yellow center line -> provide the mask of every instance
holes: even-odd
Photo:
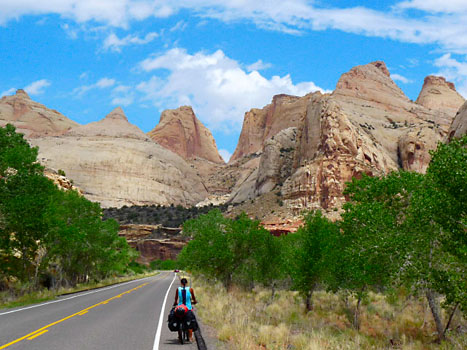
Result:
[[[32,340],[38,337],[43,334],[48,332],[50,330],[46,329],[39,333],[37,333],[34,335],[26,339],[31,340]]]
[[[104,301],[91,306],[59,320],[40,328],[35,331],[28,334],[24,336],[2,346],[0,346],[0,350],[4,349],[25,339],[31,340],[49,331],[47,329],[64,321],[72,318],[78,315],[82,315],[86,313],[90,310],[100,305],[105,305],[110,301],[116,298],[120,298],[123,294],[128,294],[148,284],[148,282],[132,289],[110,298]]]

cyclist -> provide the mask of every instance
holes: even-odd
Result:
[[[181,286],[177,288],[175,295],[175,299],[174,306],[176,306],[184,304],[191,313],[193,308],[192,305],[197,303],[193,288],[186,288],[187,282],[187,278],[183,278],[179,281],[181,282]],[[188,330],[189,341],[193,343],[193,329]]]

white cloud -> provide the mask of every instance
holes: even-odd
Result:
[[[103,47],[104,50],[111,50],[117,52],[121,52],[121,48],[124,46],[133,45],[143,45],[148,43],[152,41],[159,36],[158,33],[152,32],[147,34],[142,38],[135,35],[128,35],[120,39],[115,33],[112,33],[104,40]]]
[[[110,79],[105,77],[103,78],[102,78],[94,85],[98,88],[105,88],[113,86],[115,83],[115,79]]]
[[[229,161],[232,155],[232,153],[225,149],[221,149],[218,151],[220,155],[226,163]]]
[[[251,72],[251,71],[258,70],[256,71],[263,70],[273,67],[272,66],[272,64],[268,63],[264,63],[261,59],[252,64],[247,66],[247,70]]]
[[[416,9],[424,11],[444,13],[465,12],[467,11],[467,2],[464,0],[442,0],[444,1],[436,0],[410,0],[408,1],[404,1],[396,5],[395,8],[404,9]]]
[[[187,25],[188,24],[184,21],[182,20],[178,22],[174,25],[174,26],[170,28],[170,32],[178,31],[182,31],[186,29]]]
[[[39,95],[44,93],[45,88],[46,88],[52,84],[46,79],[42,79],[33,82],[24,87],[24,90],[30,95]],[[7,90],[0,93],[0,97],[12,95],[16,92],[17,88],[11,88]]]
[[[192,105],[200,118],[210,129],[228,131],[239,130],[242,124],[244,113],[254,107],[261,107],[269,103],[273,95],[281,93],[301,96],[312,91],[324,91],[312,82],[305,82],[294,84],[290,76],[286,75],[282,77],[274,76],[268,79],[261,75],[258,71],[246,72],[240,63],[228,57],[220,50],[211,54],[202,52],[192,55],[188,54],[185,49],[170,49],[163,54],[146,59],[140,63],[140,68],[148,72],[158,70],[168,71],[168,75],[165,79],[155,75],[150,79],[138,85],[136,89],[143,93],[146,99],[152,101],[154,105],[160,108],[175,108],[181,105]]]
[[[355,7],[342,7],[318,6],[321,2],[306,0],[275,0],[261,1],[239,0],[102,0],[33,0],[0,0],[0,24],[25,15],[57,14],[80,23],[87,22],[95,22],[110,26],[128,28],[130,21],[138,21],[153,17],[168,17],[182,10],[187,10],[202,18],[213,18],[227,22],[245,20],[252,22],[261,28],[295,34],[313,30],[335,29],[366,36],[373,36],[414,43],[435,43],[445,49],[467,54],[467,33],[466,29],[467,15],[467,0],[417,0],[395,1],[393,8],[385,12],[375,10],[361,6]],[[417,16],[411,16],[411,9],[418,10]]]
[[[130,86],[122,85],[117,85],[112,91],[111,96],[112,94],[112,99],[111,104],[114,105],[125,106],[131,105],[134,101],[134,94],[133,90]]]
[[[44,93],[45,88],[51,85],[49,81],[45,79],[42,79],[31,83],[24,88],[24,89],[28,94],[33,95],[38,95]]]
[[[399,81],[405,84],[412,83],[413,81],[399,74],[391,74],[391,78],[395,81]]]
[[[106,77],[99,79],[96,83],[89,85],[84,85],[73,90],[73,94],[76,95],[80,96],[89,91],[95,89],[103,89],[108,88],[114,86],[116,82],[115,79],[111,79]]]
[[[70,39],[74,40],[78,38],[78,29],[70,26],[70,25],[66,23],[62,25],[61,26],[61,27],[65,32]]]
[[[125,106],[131,105],[134,101],[134,97],[132,96],[124,96],[120,97],[114,97],[111,102],[112,105],[123,106],[127,107]]]
[[[456,88],[459,93],[465,98],[467,98],[467,57],[464,57],[464,61],[460,61],[454,58],[453,58],[451,54],[445,54],[434,61],[434,65],[440,68],[440,71],[435,74],[443,76],[447,79],[454,82],[457,86]]]
[[[15,93],[17,89],[15,88],[11,88],[9,89],[4,91],[0,93],[0,98],[4,96],[9,96]]]

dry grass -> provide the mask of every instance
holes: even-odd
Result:
[[[26,284],[16,286],[13,290],[0,292],[0,308],[12,308],[37,303],[53,299],[58,296],[89,290],[95,289],[146,277],[158,274],[158,272],[149,272],[140,274],[115,277],[111,277],[96,283],[92,283],[78,284],[77,286],[68,288],[62,288],[55,290],[42,289],[38,291],[30,292],[30,286]]]
[[[423,299],[407,298],[402,295],[389,299],[379,294],[370,294],[362,306],[360,331],[355,330],[350,323],[351,311],[355,301],[350,298],[345,302],[345,297],[320,291],[314,294],[314,310],[308,313],[304,313],[305,307],[297,292],[279,291],[272,299],[270,290],[256,288],[249,293],[235,288],[227,294],[221,285],[210,285],[199,279],[195,279],[193,284],[199,302],[198,313],[202,320],[217,330],[219,340],[225,342],[227,347],[232,350],[309,350],[344,349],[348,350],[367,349],[404,349],[411,350],[434,349],[467,349],[466,325],[460,314],[456,316],[454,329],[459,326],[464,332],[453,332],[448,335],[450,340],[439,345],[434,343],[435,329],[428,307]]]

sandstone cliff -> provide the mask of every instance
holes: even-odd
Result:
[[[60,174],[56,171],[52,169],[45,169],[44,171],[44,175],[49,179],[59,188],[65,191],[72,190],[76,191],[82,195],[82,193],[81,189],[75,186],[73,181],[69,179],[66,175],[62,175]]]
[[[60,134],[69,129],[78,126],[79,124],[67,118],[58,112],[50,109],[39,103],[32,101],[28,95],[24,90],[21,89],[16,91],[16,94],[12,96],[5,96],[0,99],[0,126],[2,127],[9,123],[15,126],[18,132],[25,134],[26,137],[35,137],[47,135],[55,135]]]
[[[416,101],[419,104],[427,108],[444,112],[451,116],[455,116],[460,107],[461,107],[466,100],[457,92],[453,83],[449,82],[443,77],[430,75],[426,77],[421,91]]]
[[[140,254],[137,261],[144,264],[148,264],[154,260],[165,260],[170,259],[175,260],[180,252],[187,243],[187,238],[181,235],[180,234],[181,229],[165,228],[158,225],[147,225],[129,224],[127,225],[121,225],[120,228],[119,235],[125,238],[131,247],[135,248]]]
[[[362,174],[381,175],[400,168],[421,172],[425,172],[430,160],[429,151],[435,149],[438,142],[444,139],[454,118],[452,111],[447,106],[455,107],[458,95],[453,86],[443,80],[438,81],[443,87],[438,100],[429,98],[429,91],[438,80],[430,77],[425,80],[425,87],[417,104],[410,101],[392,79],[384,62],[378,61],[362,66],[354,67],[340,78],[333,93],[324,95],[317,93],[298,98],[281,96],[273,99],[273,103],[260,110],[254,109],[247,113],[233,163],[239,162],[245,155],[255,153],[259,159],[257,167],[252,168],[247,178],[238,180],[230,200],[237,203],[256,198],[258,205],[266,199],[265,193],[272,190],[280,194],[288,209],[296,214],[305,209],[324,209],[334,213],[333,209],[339,209],[345,200],[342,193],[346,182]],[[290,138],[278,137],[282,133],[295,129],[295,136]],[[290,151],[287,158],[281,159],[277,149]],[[461,122],[456,122],[452,128],[458,131]],[[284,142],[288,141],[288,146],[276,146]],[[269,206],[271,213],[279,208]],[[446,96],[447,101],[444,105],[442,96]],[[431,107],[423,106],[430,101]]]
[[[176,153],[186,160],[197,158],[204,159],[216,163],[224,163],[223,158],[219,155],[215,141],[211,133],[198,119],[190,106],[183,106],[177,109],[164,111],[161,115],[159,124],[153,130],[148,133],[148,136],[164,147]]]
[[[117,108],[101,121],[73,128],[59,137],[48,137],[34,138],[29,141],[35,146],[39,146],[39,160],[49,168],[63,169],[66,173],[83,192],[88,199],[99,202],[104,207],[130,205],[159,204],[167,205],[176,204],[191,206],[207,197],[207,192],[199,176],[181,157],[157,144],[135,126],[130,124],[120,108]]]
[[[262,150],[265,141],[275,135],[282,130],[291,127],[298,127],[304,117],[311,94],[303,97],[299,97],[286,95],[275,95],[271,103],[262,109],[253,109],[245,114],[243,125],[239,140],[236,149],[229,162],[229,164],[247,155],[255,153]]]
[[[450,139],[454,138],[459,138],[467,134],[467,102],[463,104],[463,105],[459,110],[455,117],[449,130],[448,137]]]

